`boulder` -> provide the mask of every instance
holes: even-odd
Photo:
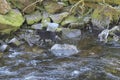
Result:
[[[4,14],[8,13],[11,9],[11,7],[10,6],[6,0],[0,0],[0,14]]]
[[[12,9],[12,10],[7,13],[9,14],[4,15],[0,15],[0,32],[3,33],[9,34],[11,31],[15,31],[20,28],[20,27],[23,23],[24,22],[24,18],[20,12],[20,11],[16,9]]]
[[[52,46],[51,50],[50,50],[52,54],[58,57],[67,57],[78,53],[79,52],[76,46],[68,44],[56,44]]]
[[[28,15],[25,15],[26,20],[28,25],[30,25],[38,22],[42,19],[41,15],[42,14],[38,11],[35,12]]]

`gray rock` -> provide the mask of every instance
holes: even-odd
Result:
[[[39,36],[35,34],[35,31],[31,30],[25,30],[27,31],[23,34],[19,35],[19,38],[25,40],[25,42],[26,42],[30,45],[28,46],[33,46],[37,41],[38,43],[39,37]]]
[[[47,31],[53,31],[54,32],[59,26],[59,24],[55,23],[48,23]]]
[[[2,44],[4,45],[0,46],[0,51],[4,52],[5,51],[8,49],[8,45],[6,44]]]
[[[19,46],[21,44],[19,40],[15,38],[12,38],[8,43],[14,46]]]
[[[63,39],[79,39],[81,35],[81,31],[79,29],[75,29],[63,28],[62,31],[62,35]]]
[[[77,48],[76,47],[76,46],[68,44],[56,44],[54,45],[53,45],[50,51],[51,51],[51,53],[58,57],[67,57],[78,53],[79,52]]]
[[[33,29],[42,29],[43,25],[40,23],[36,24],[34,24],[30,27]]]
[[[42,19],[41,14],[39,11],[37,11],[31,14],[27,15],[25,15],[25,17],[28,25],[29,24],[30,25],[38,22]]]

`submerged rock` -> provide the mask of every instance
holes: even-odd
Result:
[[[23,16],[22,15],[19,10],[15,9],[12,9],[8,14],[4,15],[0,15],[0,32],[2,33],[6,33],[7,34],[11,32],[12,31],[17,31],[15,30],[19,29],[19,27],[23,24],[24,20]]]
[[[28,15],[25,15],[26,20],[28,25],[30,25],[38,22],[42,19],[41,14],[39,11],[37,11],[33,13]]]
[[[6,0],[0,0],[0,14],[5,14],[10,11],[11,8],[9,4],[8,4]]]
[[[50,51],[53,52],[51,53],[58,57],[67,57],[78,53],[79,52],[76,46],[68,44],[57,44],[53,45]]]
[[[63,28],[62,31],[62,37],[65,39],[79,39],[81,35],[81,31],[79,29],[75,29]]]

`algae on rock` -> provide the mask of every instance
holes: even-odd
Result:
[[[23,23],[24,22],[24,18],[20,12],[20,11],[16,9],[12,9],[8,14],[4,15],[0,15],[0,33],[4,33],[8,34],[12,31],[15,31],[20,28],[20,27]]]

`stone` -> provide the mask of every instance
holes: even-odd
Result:
[[[0,14],[4,14],[8,13],[11,9],[10,5],[9,4],[6,0],[0,0]]]
[[[8,43],[14,46],[19,46],[21,44],[19,40],[16,38],[12,38]]]
[[[0,31],[1,33],[8,34],[12,31],[12,32],[15,31],[20,28],[20,27],[23,23],[24,22],[24,18],[20,12],[20,11],[16,9],[12,9],[12,10],[7,13],[9,14],[4,15],[0,15]]]
[[[59,26],[59,24],[55,23],[48,23],[47,30],[48,31],[50,31],[55,32],[56,30]]]
[[[28,15],[25,15],[25,19],[26,19],[28,25],[30,25],[38,22],[42,19],[41,15],[42,14],[38,11],[35,12]]]
[[[36,24],[34,24],[30,27],[33,29],[42,29],[43,25],[40,23]]]
[[[45,10],[49,13],[53,14],[59,12],[61,12],[59,11],[63,9],[63,5],[61,4],[59,4],[55,1],[49,0],[45,0],[43,3]]]
[[[50,17],[54,23],[61,23],[64,18],[68,16],[69,13],[68,12],[64,12],[59,14],[54,14],[50,16]]]
[[[6,52],[4,51],[8,50],[8,45],[6,44],[2,44],[0,47],[0,51],[2,52]]]
[[[79,39],[81,35],[81,30],[77,29],[75,29],[63,28],[62,31],[62,35],[63,39]]]
[[[108,39],[109,31],[110,30],[106,29],[104,30],[100,33],[99,33],[98,37],[101,42],[103,42],[107,43]]]
[[[65,20],[62,21],[61,24],[63,26],[67,24],[77,22],[78,20],[78,18],[73,15],[66,17]]]
[[[38,37],[35,32],[33,31],[35,30],[25,30],[27,31],[23,34],[19,35],[19,38],[23,40],[28,43],[28,45],[32,47],[35,43],[36,45],[36,41],[37,43],[39,39],[39,35]]]
[[[67,57],[78,53],[79,51],[76,46],[68,44],[55,44],[55,46],[54,44],[50,50],[52,54],[58,57]]]

